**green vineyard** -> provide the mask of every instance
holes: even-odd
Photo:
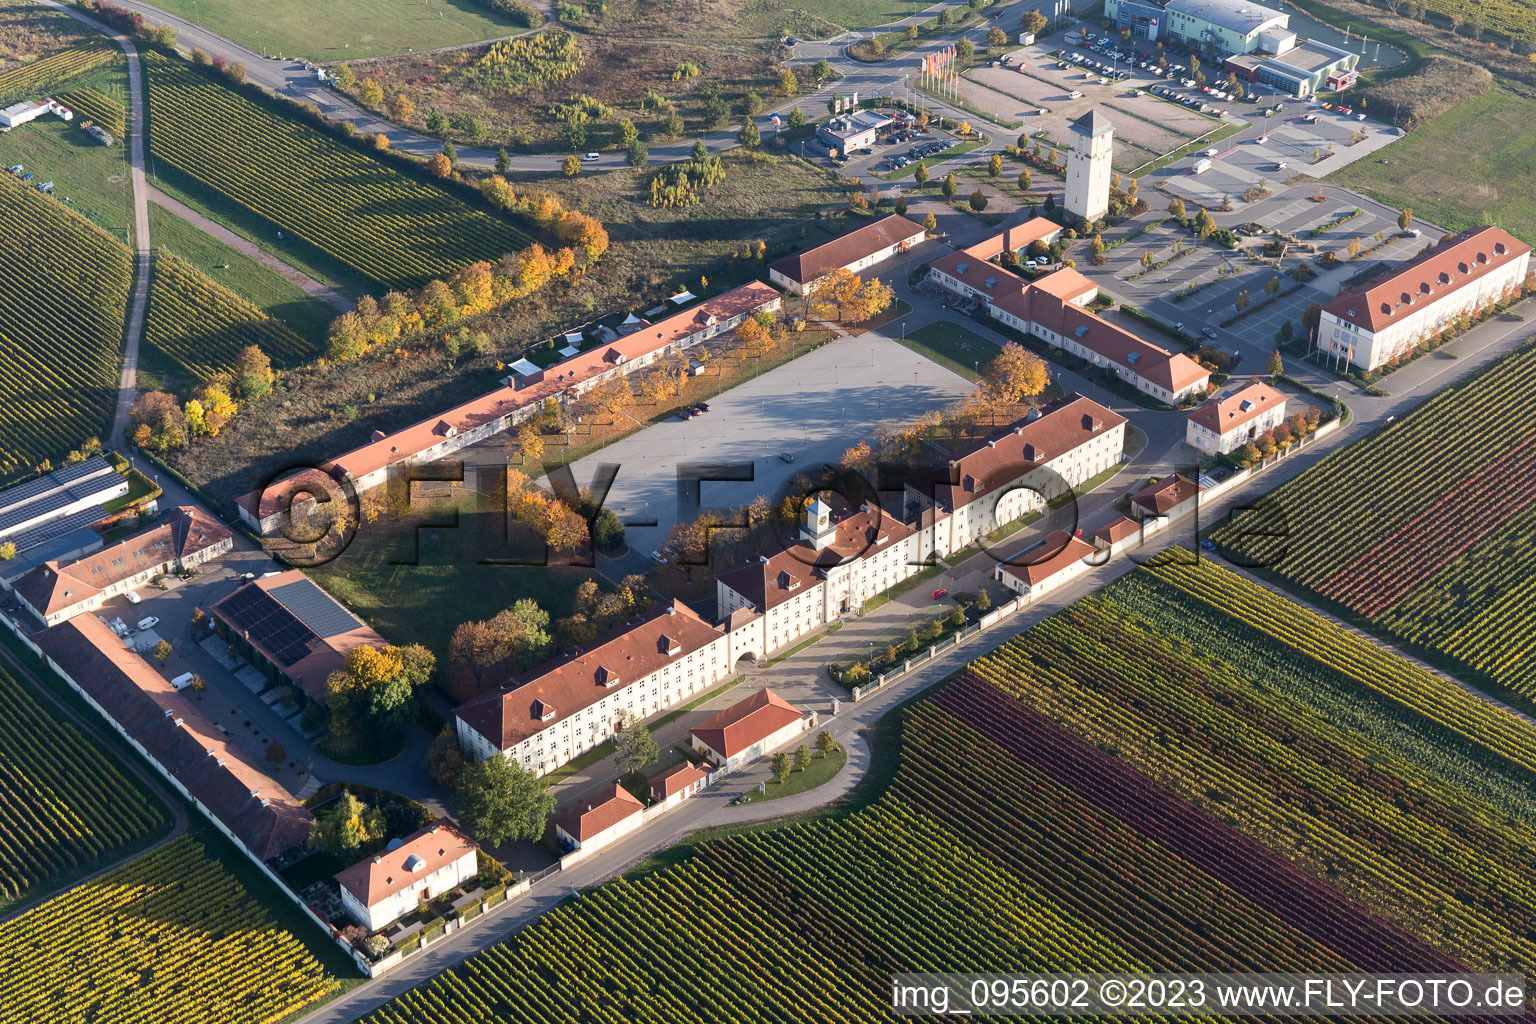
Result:
[[[331,992],[336,984],[296,938],[276,925],[235,880],[190,837],[182,837],[97,880],[81,885],[0,927],[0,1024],[36,1024],[43,1021],[92,1021],[107,1024],[272,1024]]]
[[[154,256],[144,342],[180,369],[203,381],[230,368],[242,347],[256,345],[279,365],[295,366],[316,354],[316,346],[163,248]]]
[[[1396,636],[1455,662],[1454,668],[1530,702],[1536,697],[1536,466],[1536,413],[1528,399],[1536,385],[1536,345],[1528,345],[1434,396],[1392,424],[1339,451],[1269,495],[1285,524],[1269,512],[1270,522],[1225,524],[1211,535],[1222,552],[1268,570]]]
[[[1296,970],[1300,971],[1515,970],[1536,952],[1536,729],[1210,562],[1186,568],[1167,556],[1078,602],[974,663],[969,672],[900,712],[900,765],[885,795],[842,817],[772,826],[702,843],[678,864],[608,884],[554,910],[514,937],[396,999],[365,1019],[366,1024],[500,1024],[504,1022],[891,1021],[890,975],[905,972]]]
[[[149,140],[156,160],[211,190],[383,287],[410,287],[446,275],[463,264],[520,250],[532,241],[527,233],[430,185],[414,179],[307,126],[282,118],[182,65],[153,53],[145,55],[149,92]]]
[[[11,902],[64,873],[78,873],[103,857],[161,828],[168,820],[164,812],[107,759],[95,745],[55,712],[40,705],[15,678],[0,668],[0,907]]]
[[[91,88],[79,88],[57,94],[57,98],[75,114],[77,123],[91,121],[113,135],[121,142],[126,129],[126,111],[121,103]]]
[[[0,100],[9,103],[18,98],[37,99],[41,97],[29,94],[48,91],[56,84],[74,76],[101,66],[117,58],[120,51],[103,41],[98,43],[62,50],[22,65],[0,75]]]
[[[7,175],[0,175],[0,258],[7,270],[0,288],[0,481],[60,454],[90,435],[106,436],[115,401],[127,300],[132,278],[132,256],[122,244],[54,200],[25,187]]]

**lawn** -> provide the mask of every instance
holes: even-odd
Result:
[[[1536,239],[1536,119],[1531,116],[1531,103],[1496,81],[1486,95],[1463,102],[1379,152],[1386,165],[1367,158],[1329,175],[1328,182],[1358,189],[1394,207],[1412,206],[1416,216],[1455,231],[1494,221],[1520,238]]]
[[[523,27],[492,15],[472,0],[326,0],[322,13],[306,0],[266,0],[258,4],[232,0],[162,0],[158,6],[261,53],[311,59],[320,62],[407,52],[503,37],[523,31]]]
[[[156,247],[168,249],[184,261],[244,298],[306,339],[318,342],[323,339],[336,312],[331,306],[311,296],[283,276],[223,243],[155,203],[149,203],[151,239]]]
[[[997,344],[952,321],[939,321],[923,326],[896,340],[906,347],[922,354],[940,365],[973,382],[979,380],[979,362],[991,362],[998,350]]]
[[[848,29],[861,29],[881,26],[920,14],[928,7],[927,3],[910,0],[804,0],[795,5],[802,10]]]
[[[35,174],[34,183],[52,180],[55,184],[54,196],[120,240],[126,240],[130,218],[131,202],[126,153],[122,140],[110,148],[99,145],[76,124],[47,115],[0,136],[0,168],[20,163]],[[67,88],[90,87],[109,97],[125,100],[127,79],[124,64],[119,61],[68,80]]]
[[[819,787],[834,778],[845,766],[847,757],[845,749],[840,745],[832,753],[824,755],[813,748],[810,763],[804,771],[791,771],[787,779],[781,783],[770,781],[764,783],[764,791],[752,790],[740,797],[740,803],[761,802],[800,794]]]

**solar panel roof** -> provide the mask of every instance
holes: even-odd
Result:
[[[9,536],[5,540],[15,544],[19,554],[75,531],[88,527],[106,517],[107,513],[102,506],[96,505],[65,516],[56,518]]]
[[[271,589],[268,593],[317,635],[326,638],[349,632],[363,627],[362,621],[333,599],[311,580],[303,579]]]
[[[11,487],[0,493],[0,534],[48,514],[54,510],[101,492],[116,488],[122,480],[100,456],[94,456],[86,460]]]
[[[254,585],[248,585],[219,603],[217,609],[220,616],[268,654],[273,661],[286,669],[307,655],[318,636],[267,592]]]

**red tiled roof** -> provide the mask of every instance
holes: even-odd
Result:
[[[1189,420],[1219,435],[1237,429],[1257,417],[1277,407],[1283,409],[1286,402],[1285,395],[1265,383],[1256,381],[1238,391],[1226,393],[1219,397],[1212,399],[1190,414]]]
[[[1037,278],[1030,282],[1029,288],[1055,297],[1063,301],[1074,301],[1087,294],[1098,292],[1097,285],[1091,280],[1074,268],[1065,267]]]
[[[836,531],[828,545],[819,551],[804,539],[771,555],[763,556],[718,575],[717,579],[752,603],[762,613],[797,596],[816,583],[829,569],[857,558],[873,556],[914,534],[911,527],[876,507],[867,506],[857,512],[834,514]]]
[[[357,478],[394,463],[411,458],[443,441],[451,433],[463,433],[529,406],[535,406],[609,370],[620,361],[635,361],[692,335],[712,324],[755,310],[780,297],[779,291],[760,281],[752,281],[650,325],[643,326],[605,348],[585,350],[529,379],[519,388],[501,388],[340,455],[332,461],[335,467]],[[252,492],[239,498],[239,504],[254,511],[265,504],[262,493]]]
[[[675,601],[648,614],[644,619],[611,631],[581,653],[550,661],[526,674],[526,682],[510,681],[506,686],[460,705],[454,714],[503,750],[595,703],[617,688],[629,685],[725,636],[722,630],[706,622],[682,601]]]
[[[265,861],[305,841],[314,817],[280,784],[228,740],[190,699],[180,693],[142,658],[132,652],[94,615],[82,615],[38,634],[35,641],[110,716],[259,858]]]
[[[1362,287],[1339,295],[1324,305],[1323,309],[1339,319],[1373,333],[1383,330],[1398,319],[1440,299],[1531,252],[1531,248],[1500,228],[1485,225],[1445,238],[1433,247]]]
[[[1032,471],[1036,466],[1051,461],[1126,422],[1125,418],[1086,397],[1073,393],[1042,409],[1038,418],[1017,420],[1003,431],[979,442],[944,467],[910,477],[908,483],[950,513]]]
[[[1209,371],[1183,353],[1174,353],[1143,339],[1073,303],[1032,287],[1029,291],[1029,319],[1129,370],[1133,373],[1170,392],[1177,393],[1209,377]]]
[[[900,215],[893,214],[859,227],[821,245],[788,256],[773,263],[769,268],[802,285],[806,285],[834,270],[849,266],[877,252],[906,241],[915,243],[922,240],[925,232],[922,226]]]
[[[158,566],[174,562],[229,540],[233,536],[222,525],[194,506],[177,506],[155,525],[118,543],[70,562],[49,561],[28,571],[15,584],[16,591],[34,608],[46,616],[80,603],[115,584]]]
[[[770,689],[765,688],[712,717],[691,730],[692,736],[705,744],[712,750],[726,758],[733,757],[803,717],[801,712]]]
[[[1137,535],[1142,528],[1142,524],[1128,517],[1122,516],[1104,527],[1099,528],[1093,535],[1096,540],[1100,540],[1110,544],[1118,543],[1124,540]]]
[[[405,838],[401,845],[354,864],[334,875],[338,883],[353,894],[364,907],[371,907],[406,888],[418,879],[426,877],[478,849],[478,845],[445,817]],[[408,871],[406,864],[414,856],[421,861]]]
[[[653,794],[659,799],[665,799],[708,777],[712,769],[705,761],[695,764],[684,762],[668,770],[651,778],[650,783]]]
[[[1033,547],[1014,556],[1014,562],[999,564],[1003,571],[1022,580],[1032,587],[1048,579],[1096,552],[1092,546],[1064,531],[1059,530],[1050,534]]]
[[[643,812],[644,805],[620,785],[616,785],[607,797],[597,802],[585,801],[574,808],[556,816],[552,821],[579,843],[585,843],[635,814]]]
[[[1131,501],[1159,516],[1166,514],[1168,510],[1194,496],[1199,490],[1198,484],[1181,474],[1175,473],[1149,485],[1132,495]]]

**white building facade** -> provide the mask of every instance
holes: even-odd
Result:
[[[1090,223],[1102,219],[1108,211],[1108,199],[1112,176],[1113,126],[1096,108],[1072,122],[1065,190],[1064,207],[1067,212]]]

